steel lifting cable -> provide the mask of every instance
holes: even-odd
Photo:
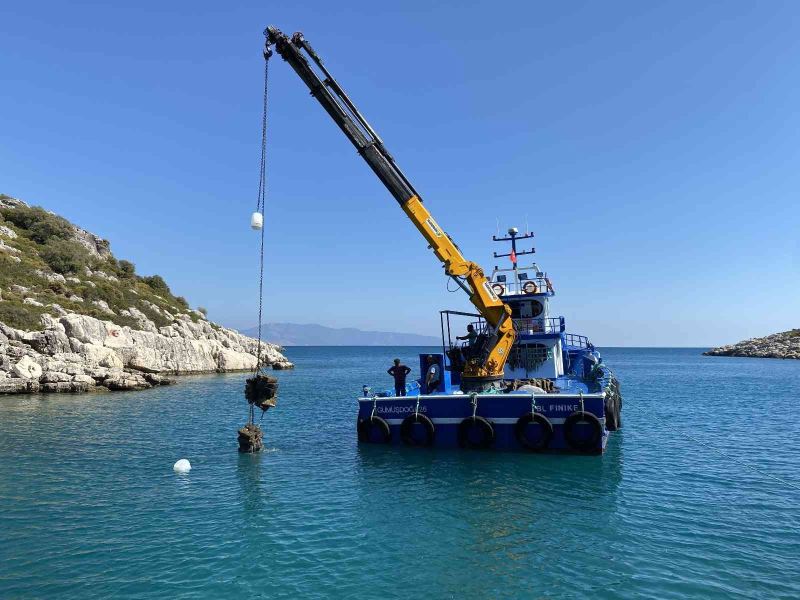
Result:
[[[265,62],[264,73],[261,150],[258,194],[256,210],[262,217],[262,225],[260,232],[259,275],[259,294],[257,352],[257,362],[254,372],[257,374],[261,372],[262,366],[262,322],[263,300],[264,256],[264,225],[266,189],[266,152],[267,130],[268,85],[269,59],[272,53],[270,49],[266,49],[264,55]]]

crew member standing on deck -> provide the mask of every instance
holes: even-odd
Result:
[[[410,368],[402,364],[399,358],[395,358],[393,366],[389,368],[387,372],[394,377],[396,396],[406,396],[406,376],[411,372]]]
[[[438,387],[441,377],[441,368],[432,355],[429,355],[427,359],[428,365],[425,382],[426,386],[426,393],[434,392]]]
[[[478,334],[475,330],[473,325],[469,324],[467,327],[467,334],[464,336],[457,336],[456,339],[459,340],[467,340],[468,344],[466,353],[470,359],[473,357],[475,353],[474,350],[477,342]]]

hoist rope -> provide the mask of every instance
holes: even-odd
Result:
[[[260,231],[259,276],[259,292],[257,362],[254,372],[259,373],[262,367],[262,323],[263,301],[264,255],[264,224],[266,189],[266,156],[268,89],[269,55],[265,54],[264,81],[262,123],[261,151],[258,193],[256,212],[260,212],[262,219],[262,224]]]

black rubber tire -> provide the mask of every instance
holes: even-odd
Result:
[[[527,413],[518,419],[515,425],[515,436],[520,445],[525,449],[536,452],[547,449],[554,432],[553,426],[549,419],[540,413]],[[544,430],[542,438],[536,443],[530,441],[525,434],[526,427],[535,422],[540,424]]]
[[[564,436],[567,443],[574,449],[585,452],[597,449],[598,444],[602,438],[603,432],[603,426],[600,421],[594,414],[583,411],[576,411],[566,418],[564,424]],[[589,438],[581,440],[575,438],[573,429],[577,424],[583,422],[588,422],[593,428],[593,434]]]
[[[618,419],[618,407],[616,394],[612,393],[606,396],[604,403],[604,408],[606,423],[606,429],[609,431],[615,431],[619,428]]]
[[[458,440],[460,447],[474,449],[485,449],[490,447],[494,441],[495,435],[494,429],[490,422],[484,418],[479,416],[465,418],[458,426]],[[469,437],[469,431],[475,427],[479,428],[482,433],[482,438],[480,442],[472,442]]]
[[[385,420],[378,416],[374,416],[366,419],[359,419],[357,426],[358,436],[359,442],[369,443],[372,442],[370,433],[376,427],[382,435],[382,440],[376,443],[388,444],[391,440],[391,430],[389,425]]]
[[[416,413],[410,415],[403,420],[400,427],[400,434],[402,442],[408,446],[416,446],[429,447],[433,445],[435,440],[435,427],[430,418],[423,414]],[[426,434],[425,442],[422,442],[413,436],[412,430],[415,424],[421,424],[425,427]]]

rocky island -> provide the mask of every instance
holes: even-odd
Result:
[[[792,329],[792,330],[764,337],[749,339],[735,344],[714,348],[702,354],[709,356],[728,356],[747,357],[793,359],[800,359],[800,329]]]
[[[142,389],[171,382],[165,376],[253,369],[257,361],[258,345],[257,340],[207,320],[204,309],[192,309],[184,298],[174,295],[162,277],[137,275],[133,263],[113,257],[109,242],[40,207],[31,207],[23,201],[0,194],[0,393],[67,392]],[[262,342],[261,349],[263,362],[278,370],[293,367],[276,345]]]

